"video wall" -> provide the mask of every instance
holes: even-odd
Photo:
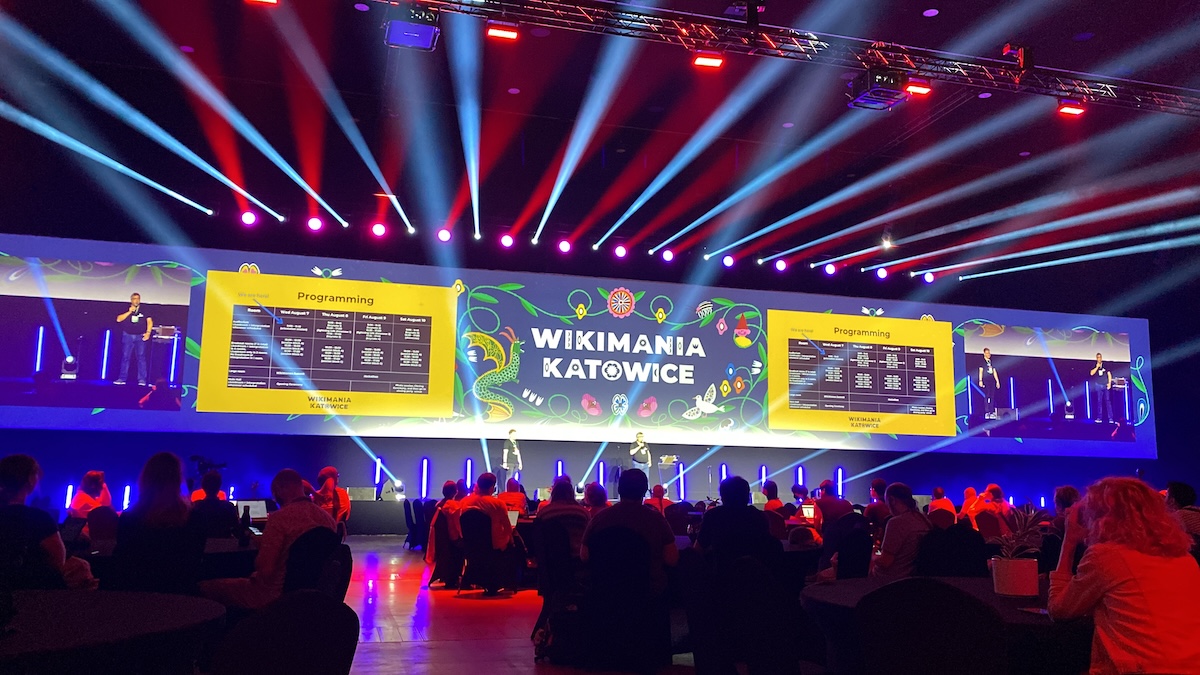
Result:
[[[1156,456],[1147,323],[1143,320],[653,283],[632,280],[456,269],[254,253],[0,235],[0,350],[0,423],[7,427],[502,439],[513,429],[523,439],[627,443],[640,431],[651,444],[1146,457]]]

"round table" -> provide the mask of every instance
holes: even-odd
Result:
[[[1047,615],[1028,612],[1021,608],[1046,608],[1048,583],[1044,578],[1041,582],[1039,598],[1022,598],[999,596],[994,592],[991,578],[938,578],[943,582],[969,593],[995,608],[1005,624],[1005,640],[1008,646],[1010,672],[1025,675],[1041,673],[1053,674],[1085,672],[1089,664],[1093,622],[1089,619],[1060,623],[1053,622]],[[860,672],[863,666],[854,611],[859,601],[867,594],[891,581],[887,579],[867,578],[818,583],[806,586],[801,593],[804,607],[820,626],[826,637],[830,666],[838,672]],[[926,621],[925,617],[909,617],[914,621]]]
[[[192,673],[194,661],[205,641],[216,638],[224,623],[225,609],[220,604],[203,598],[138,592],[61,590],[46,591],[29,590],[13,592],[14,617],[0,632],[0,672],[41,673],[89,672],[154,673]]]

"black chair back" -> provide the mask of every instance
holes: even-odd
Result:
[[[983,511],[975,515],[975,522],[980,534],[984,537],[985,541],[1002,535],[1001,521],[999,516],[989,511]]]
[[[299,536],[288,549],[284,586],[284,593],[300,590],[319,590],[333,597],[337,597],[344,576],[348,588],[349,566],[345,566],[345,555],[339,551],[343,546],[337,533],[325,527],[316,527]],[[344,598],[345,591],[341,590],[340,597]]]
[[[418,536],[416,530],[415,523],[413,517],[413,509],[412,500],[403,500],[403,507],[407,534],[403,545],[411,549],[416,547],[415,542]]]
[[[440,513],[434,520],[432,530],[434,561],[434,569],[429,579],[429,584],[439,581],[444,582],[449,585],[457,584],[462,571],[463,557],[461,546],[457,543],[451,540],[449,532],[449,517],[444,513]]]
[[[798,511],[798,507],[794,503],[785,503],[783,507],[780,511],[786,518],[790,518],[796,515]]]
[[[413,548],[417,546],[424,548],[428,544],[429,527],[425,515],[425,509],[421,500],[416,500],[412,507],[413,522],[412,537],[411,539]]]
[[[424,519],[427,524],[431,524],[434,516],[438,509],[436,500],[431,499],[423,501],[423,513]]]
[[[116,541],[117,535],[119,516],[110,506],[100,506],[89,511],[87,518],[89,537],[92,542],[107,541]]]
[[[787,538],[786,525],[786,520],[783,515],[775,511],[764,511],[763,514],[767,521],[769,533],[775,539],[782,540]]]
[[[945,529],[934,528],[925,535],[920,544],[914,570],[918,576],[947,577],[984,577],[988,575],[986,546],[982,536],[969,526],[957,526]]]
[[[1007,672],[1007,654],[1004,622],[996,609],[975,597],[948,584],[927,578],[915,577],[890,583],[864,596],[855,611],[861,644],[869,647],[862,650],[866,665],[865,672],[914,673],[962,672],[968,668],[973,675],[999,675]],[[931,628],[929,622],[919,619],[936,617],[939,628]]]
[[[843,540],[852,533],[859,533],[864,534],[869,542],[872,538],[870,522],[861,514],[856,512],[850,512],[831,522],[826,521],[822,529],[824,538],[820,565],[821,569],[828,567],[833,555],[840,552]],[[852,542],[852,553],[858,553],[858,547],[861,543],[860,538],[855,535],[855,542]],[[846,562],[840,555],[839,557],[840,564]],[[870,550],[867,554],[869,565]]]
[[[688,533],[688,526],[690,518],[689,514],[691,510],[691,506],[685,503],[673,503],[664,509],[663,514],[672,530],[673,534],[677,536],[686,536]]]
[[[345,604],[316,591],[303,590],[286,594],[263,609],[237,623],[220,644],[214,654],[211,671],[213,675],[293,675],[298,672],[326,675],[343,675],[350,672],[358,641],[360,624],[356,613]]]
[[[670,629],[669,612],[663,599],[654,597],[650,570],[651,556],[648,542],[631,529],[611,526],[592,533],[588,544],[591,585],[586,600],[589,629],[598,649],[603,646],[597,665],[603,668],[641,672],[653,672],[657,667],[670,662]]]
[[[944,509],[935,509],[928,513],[928,519],[933,526],[940,529],[946,529],[952,526],[956,523],[956,517],[954,513]]]
[[[838,562],[836,578],[840,579],[859,578],[866,578],[869,574],[874,542],[870,534],[862,530],[851,530],[843,535],[837,549]]]
[[[489,590],[495,590],[499,587],[501,575],[500,564],[500,553],[493,547],[491,534],[492,524],[489,515],[478,509],[462,510],[460,521],[462,531],[465,566],[459,589],[468,585],[481,586]]]

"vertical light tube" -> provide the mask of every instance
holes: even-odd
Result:
[[[1092,414],[1090,408],[1090,402],[1091,398],[1090,393],[1090,383],[1085,380],[1085,406],[1087,417],[1090,421],[1092,418]]]
[[[598,471],[597,482],[602,485],[606,482],[607,478],[606,464],[602,459],[598,463]]]
[[[232,502],[232,501],[236,501],[235,496],[235,486],[230,485],[228,493],[228,500]]]
[[[131,485],[126,485],[124,489],[122,506],[122,510],[125,510],[129,508],[131,492]]]
[[[173,338],[171,354],[171,359],[169,377],[169,381],[172,385],[176,382],[176,368],[178,357],[179,336],[177,332]]]
[[[468,457],[465,461],[465,479],[469,488],[473,485],[473,460]]]
[[[839,498],[844,498],[844,468],[839,466],[836,470],[837,493]]]
[[[760,473],[759,471],[760,478],[759,485],[761,486],[767,479],[768,469],[765,464],[760,466]]]
[[[564,461],[560,459],[556,461],[556,478],[563,476],[564,472]]]
[[[427,457],[422,459],[421,468],[421,498],[423,499],[427,498],[429,483],[429,467],[430,461]]]
[[[720,466],[720,480],[721,482],[725,481],[728,477],[728,468],[726,463],[722,463]]]
[[[379,457],[375,457],[374,485],[379,485],[381,480],[382,470],[382,459]]]
[[[38,331],[34,373],[41,371],[41,366],[43,350],[44,333],[45,327],[43,326],[39,326]]]
[[[1128,388],[1128,382],[1124,390],[1124,400],[1125,420],[1128,424],[1131,422],[1130,409],[1129,386]]]
[[[973,392],[969,383],[967,388],[968,404],[968,417],[973,416]],[[968,380],[970,382],[969,377]]]
[[[686,469],[684,464],[682,461],[677,463],[677,482],[678,498],[680,502],[686,499],[685,478]]]
[[[65,504],[64,508],[70,508],[73,498],[73,485],[68,485],[66,493],[66,497]]]
[[[1054,398],[1053,393],[1052,380],[1048,379],[1047,382],[1048,395],[1049,409],[1050,414],[1053,415],[1054,413]]]
[[[106,330],[104,344],[104,348],[102,356],[102,365],[101,380],[107,380],[107,372],[111,335],[111,328],[110,330]]]
[[[1015,381],[1013,377],[1010,377],[1010,385],[1009,389],[1010,395],[1010,408],[1015,410]]]
[[[796,468],[796,484],[803,486],[804,484],[804,469],[802,465],[798,465]]]
[[[1040,497],[1040,508],[1045,508],[1046,504],[1045,496],[1041,496],[1043,497]]]

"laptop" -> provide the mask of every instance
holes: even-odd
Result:
[[[815,519],[815,504],[801,504],[801,512],[804,518],[810,520]]]
[[[508,518],[511,526],[516,527],[519,515],[518,511],[507,511]]]
[[[266,519],[268,514],[267,508],[267,504],[265,500],[238,500],[233,502],[238,509],[239,517],[243,513],[244,507],[249,506],[249,514],[252,519]]]

